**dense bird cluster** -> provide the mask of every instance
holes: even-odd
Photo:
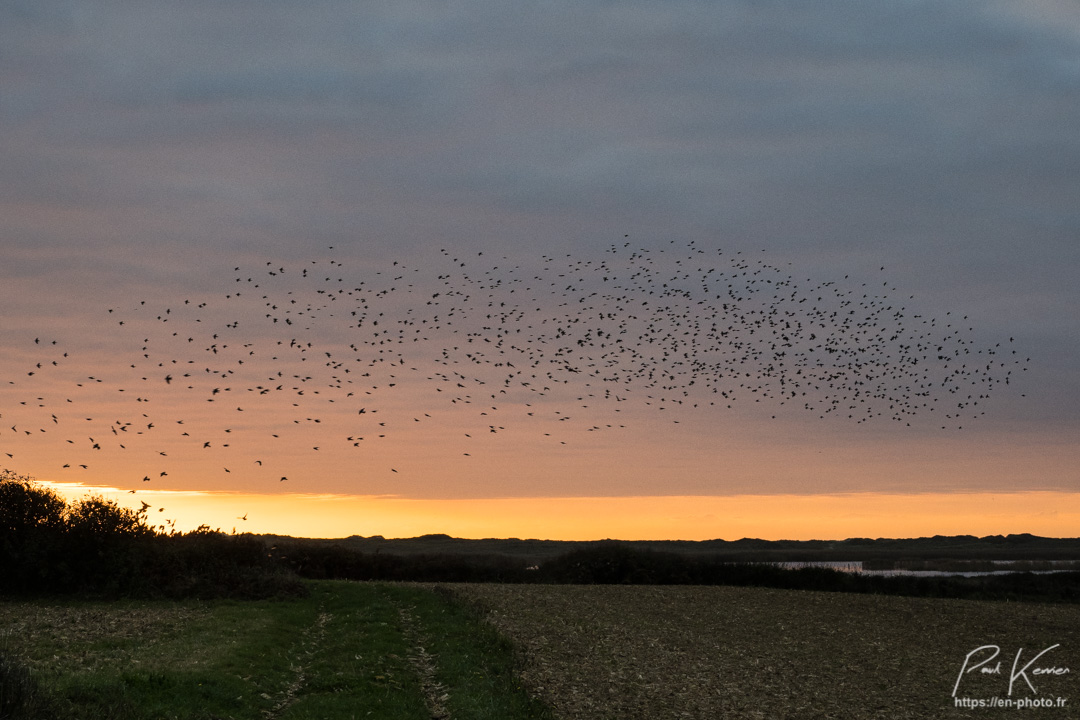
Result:
[[[104,311],[103,335],[117,331],[134,342],[129,363],[77,379],[71,393],[62,398],[35,381],[60,369],[73,351],[58,340],[36,338],[25,374],[7,382],[0,442],[41,438],[80,421],[91,431],[63,438],[62,468],[86,467],[103,443],[118,449],[168,436],[200,451],[232,448],[240,435],[267,457],[250,460],[269,473],[293,426],[317,427],[320,443],[302,450],[316,453],[326,446],[362,449],[411,423],[433,423],[459,434],[465,457],[475,433],[500,433],[508,423],[536,419],[569,423],[584,408],[588,432],[619,427],[623,403],[632,402],[657,413],[758,401],[820,419],[834,417],[857,424],[877,419],[909,424],[918,416],[930,416],[945,429],[982,414],[989,394],[1026,364],[1008,344],[976,349],[958,317],[927,317],[907,308],[886,280],[802,280],[758,257],[672,244],[652,250],[625,242],[590,260],[567,256],[491,261],[481,253],[465,259],[445,250],[417,267],[394,261],[377,270],[364,265],[353,271],[332,254],[294,266],[272,262],[256,268],[236,268],[230,289],[208,300],[186,299],[170,304],[148,298]],[[164,448],[142,480],[168,476]],[[106,408],[121,419],[80,416],[80,407]],[[194,399],[203,404],[196,417],[175,416]],[[33,395],[42,386],[55,395]]]

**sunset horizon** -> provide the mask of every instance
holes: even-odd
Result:
[[[0,451],[4,468],[62,487],[110,487],[117,501],[186,527],[273,528],[298,533],[485,535],[822,538],[940,534],[1075,534],[1080,477],[1080,349],[1075,159],[1080,153],[1072,57],[1079,27],[1040,3],[902,10],[643,5],[636,14],[586,2],[568,23],[555,14],[521,25],[496,8],[255,8],[246,13],[94,9],[58,3],[54,11],[0,11],[9,56],[0,113]]]
[[[217,531],[325,539],[360,537],[410,538],[440,534],[463,539],[508,538],[571,541],[620,540],[626,541],[791,540],[905,539],[927,537],[1031,535],[1052,538],[1073,538],[1080,519],[1080,493],[1044,491],[965,493],[774,495],[607,497],[536,497],[459,499],[290,493],[262,494],[222,491],[145,490],[135,493],[115,487],[37,480],[40,486],[53,490],[70,503],[96,495],[137,511],[145,502],[147,521],[168,531],[189,532],[203,526]]]

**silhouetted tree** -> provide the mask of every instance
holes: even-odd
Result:
[[[0,474],[0,565],[4,572],[0,582],[10,588],[40,587],[52,581],[53,567],[50,561],[59,551],[65,529],[64,525],[66,506],[65,500],[55,492],[39,485],[31,478],[4,469]]]
[[[139,510],[133,510],[101,496],[89,496],[78,501],[70,507],[65,515],[66,535],[62,565],[72,586],[58,589],[101,591],[112,593],[125,592],[142,584],[142,574],[148,564],[155,549],[152,544],[158,533],[147,521],[146,506]]]

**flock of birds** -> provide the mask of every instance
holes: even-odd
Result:
[[[143,482],[169,476],[165,441],[193,453],[247,446],[245,460],[280,482],[289,477],[274,470],[273,459],[297,426],[314,430],[310,453],[332,448],[361,451],[407,425],[430,424],[462,443],[460,455],[471,456],[475,434],[498,434],[515,422],[565,445],[574,428],[595,431],[624,426],[626,403],[673,420],[679,410],[764,402],[773,411],[862,423],[881,420],[908,425],[924,415],[946,430],[984,413],[987,397],[1026,366],[1010,343],[975,348],[961,318],[924,316],[909,309],[887,282],[843,279],[820,282],[802,279],[746,252],[707,251],[694,245],[635,248],[627,240],[592,259],[547,256],[491,262],[482,252],[465,259],[445,250],[416,267],[395,262],[354,272],[333,253],[293,266],[271,261],[252,269],[236,268],[229,288],[210,299],[136,300],[126,307],[103,308],[102,338],[120,332],[115,348],[130,348],[130,358],[79,378],[62,394],[62,370],[78,352],[59,339],[33,338],[31,363],[0,389],[0,448],[10,459],[27,442],[55,442],[58,469],[87,468],[101,449],[149,448],[154,465],[141,473]]]

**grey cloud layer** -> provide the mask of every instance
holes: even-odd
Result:
[[[533,247],[537,239],[603,246],[626,231],[640,239],[680,237],[769,250],[821,268],[891,265],[899,283],[933,302],[950,303],[1046,349],[1044,367],[1070,373],[1080,344],[1076,281],[1080,251],[1080,20],[1068,4],[1044,2],[728,2],[547,3],[163,2],[12,2],[0,9],[0,197],[11,241],[52,245],[107,239],[120,248],[156,238],[165,243],[299,253],[295,245],[363,241],[378,253],[454,242],[473,247]],[[29,207],[49,203],[89,217],[53,229]]]

